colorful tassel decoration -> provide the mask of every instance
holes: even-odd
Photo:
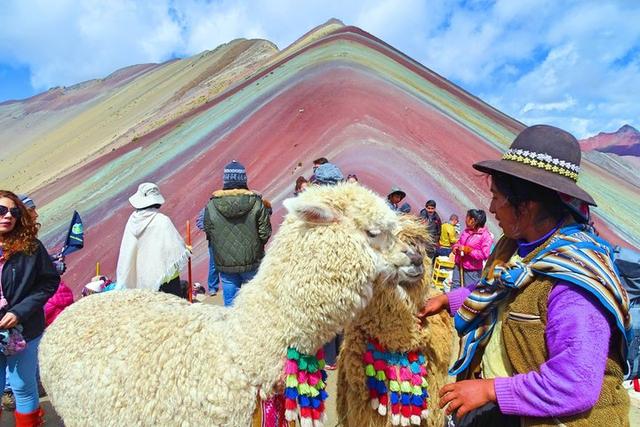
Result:
[[[426,419],[428,415],[428,403],[426,359],[423,355],[415,351],[403,353],[386,351],[377,341],[371,340],[367,345],[363,358],[363,362],[372,409],[382,416],[390,416],[392,426],[401,426],[420,425],[422,419]]]
[[[302,354],[292,347],[287,350],[287,360],[285,364],[285,417],[287,421],[299,421],[300,427],[323,427],[325,419],[325,402],[327,395],[325,390],[327,375],[325,369],[324,353],[321,349],[314,355],[308,355]]]

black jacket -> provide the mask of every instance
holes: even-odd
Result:
[[[32,340],[42,334],[45,328],[44,312],[43,308],[46,302],[57,290],[60,281],[60,277],[42,243],[38,239],[37,248],[33,254],[29,255],[20,252],[13,255],[6,261],[2,270],[2,287],[4,295],[8,302],[8,311],[16,315],[23,328],[23,335],[26,341]],[[3,309],[0,316],[4,315]]]

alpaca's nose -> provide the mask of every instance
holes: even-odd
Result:
[[[409,258],[412,265],[417,266],[422,265],[423,261],[423,256],[411,249],[408,249],[406,253],[406,254]]]

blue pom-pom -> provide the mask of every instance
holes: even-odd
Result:
[[[409,366],[409,362],[407,357],[405,356],[400,359],[400,365],[404,367],[408,367]]]
[[[290,387],[286,387],[288,388],[285,388],[285,397],[292,399],[296,399],[298,395],[297,388]]]
[[[321,370],[321,374],[323,382],[327,383],[326,382],[327,378],[327,374],[326,370],[322,369],[324,370]]]
[[[412,405],[418,406],[421,407],[423,403],[423,401],[422,397],[414,395],[412,398]]]
[[[423,354],[419,354],[418,359],[419,364],[423,365],[424,364],[426,360],[424,355]]]
[[[309,398],[309,397],[302,395],[298,397],[298,402],[301,408],[302,407],[309,407],[311,406],[311,402]]]
[[[387,392],[387,388],[385,383],[383,381],[379,381],[376,387],[376,389],[379,394],[383,394]]]
[[[373,351],[373,354],[374,360],[379,360],[384,359],[384,354],[382,352],[375,350],[377,351]]]
[[[377,381],[375,377],[367,377],[366,382],[367,380],[367,385],[368,389],[375,389],[377,384]]]
[[[319,396],[322,401],[326,400],[328,396],[328,393],[324,390],[320,390],[319,392]]]
[[[372,351],[376,350],[375,349],[374,345],[370,343],[368,343],[366,349]]]
[[[411,395],[406,393],[402,393],[401,400],[401,404],[404,405],[409,405],[411,402]]]
[[[390,400],[392,404],[396,404],[399,402],[400,398],[398,393],[396,392],[391,392],[390,395]]]
[[[318,397],[314,397],[316,398],[312,398],[311,401],[312,406],[314,409],[318,409],[319,408],[321,403],[321,399]]]
[[[420,372],[420,366],[418,363],[414,362],[413,361],[410,365],[410,369],[413,374],[419,374]]]

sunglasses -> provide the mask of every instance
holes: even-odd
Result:
[[[0,217],[3,217],[9,212],[13,218],[20,218],[21,214],[19,207],[9,208],[3,205],[0,205]]]

